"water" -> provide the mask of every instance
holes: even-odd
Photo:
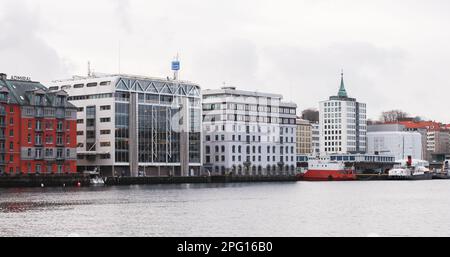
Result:
[[[187,185],[168,185],[58,189],[0,189],[0,236],[214,236],[450,236],[450,180],[433,180],[431,181],[398,181],[299,183],[221,184]]]

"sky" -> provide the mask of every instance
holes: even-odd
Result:
[[[94,73],[121,73],[165,78],[171,75],[170,63],[178,52],[181,62],[180,78],[197,83],[204,89],[212,89],[224,86],[234,86],[240,89],[282,94],[285,100],[297,103],[299,111],[309,108],[318,108],[318,102],[338,93],[341,72],[344,68],[346,86],[348,94],[367,104],[369,118],[378,119],[382,111],[400,109],[414,116],[450,123],[450,71],[450,1],[444,0],[379,0],[375,1],[361,0],[170,0],[0,0],[0,71],[9,75],[27,76],[44,83],[77,75],[86,75],[88,60]]]

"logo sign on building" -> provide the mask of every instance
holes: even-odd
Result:
[[[175,71],[176,71],[180,70],[180,62],[178,61],[173,61],[172,64],[172,70]]]
[[[12,74],[11,79],[11,80],[26,81],[31,81],[31,78],[30,77],[20,76],[13,76]]]

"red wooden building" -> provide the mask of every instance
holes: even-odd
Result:
[[[33,82],[26,78],[17,78],[7,79],[6,74],[0,73],[0,173],[13,174],[22,174],[35,173],[39,174],[50,173],[76,173],[76,137],[76,107],[67,101],[67,93],[63,91],[50,91],[44,86],[38,82]]]

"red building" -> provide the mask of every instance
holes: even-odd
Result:
[[[63,91],[50,91],[44,86],[38,82],[33,82],[26,78],[19,78],[7,79],[6,74],[0,73],[0,173],[14,174],[25,173],[35,173],[39,174],[48,173],[76,173],[76,149],[77,145],[76,138],[76,107],[67,102],[67,93]]]

